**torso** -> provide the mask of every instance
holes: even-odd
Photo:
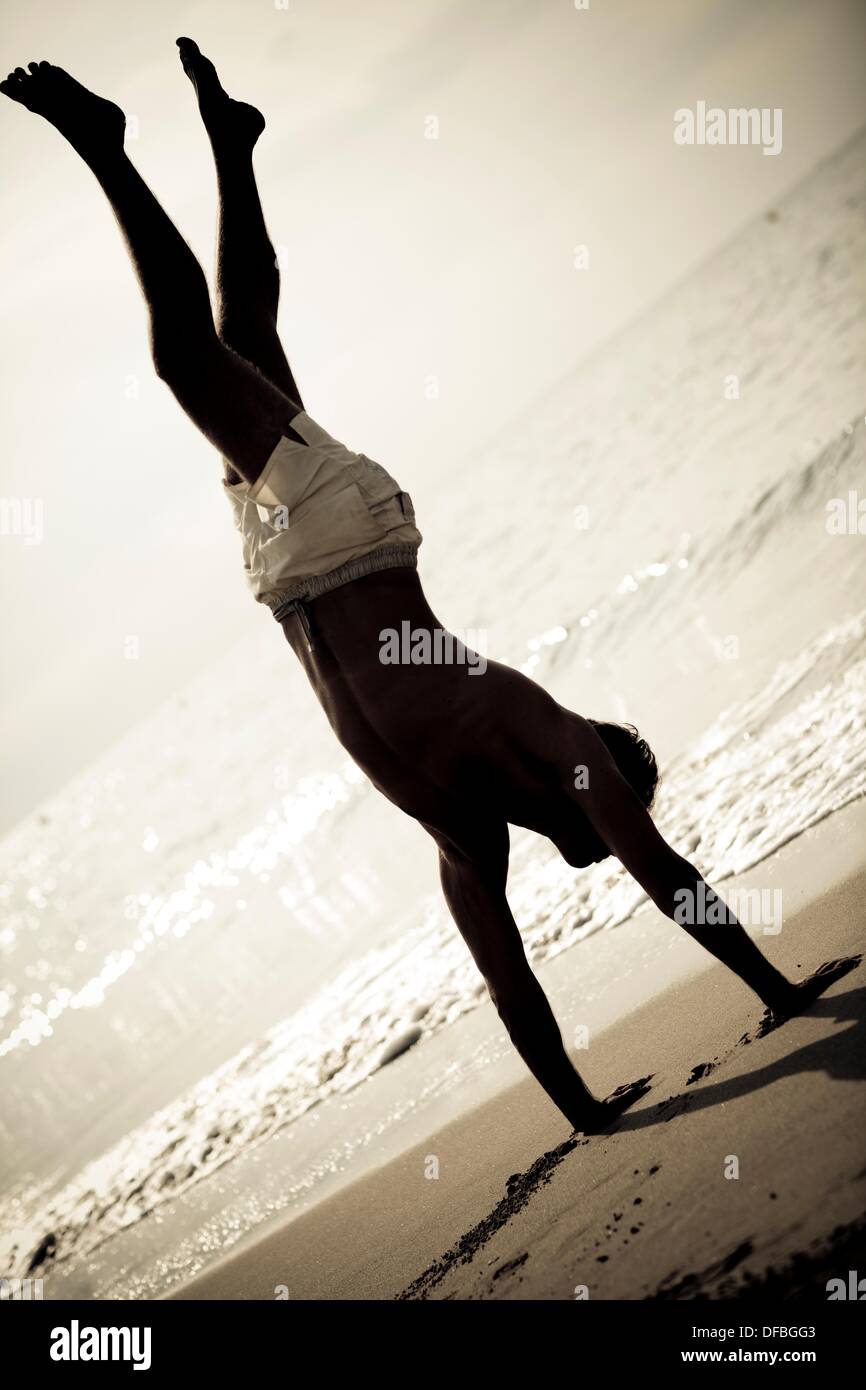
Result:
[[[441,627],[430,608],[414,568],[381,570],[328,592],[307,605],[313,648],[310,652],[299,616],[291,613],[281,626],[303,667],[339,741],[380,790],[414,815],[418,804],[455,791],[467,741],[454,735],[479,713],[478,698],[483,692],[468,690],[468,685],[484,684],[483,677],[470,677],[465,667],[382,664],[382,633],[408,621],[412,629]]]
[[[521,756],[521,786],[515,782],[515,738],[505,719],[526,723],[539,715],[539,701],[554,705],[547,693],[514,670],[488,661],[486,672],[471,674],[467,664],[382,664],[382,632],[408,621],[411,629],[443,629],[427,602],[416,569],[402,568],[377,572],[328,592],[307,605],[314,649],[310,652],[300,618],[292,613],[282,624],[287,639],[297,655],[339,741],[379,790],[397,805],[429,827],[472,830],[473,821],[484,812],[547,833],[545,811],[551,790]]]

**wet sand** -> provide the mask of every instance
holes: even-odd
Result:
[[[863,1266],[866,1243],[866,1115],[864,1111],[866,968],[854,969],[804,1015],[761,1037],[762,1008],[725,969],[712,965],[608,1026],[577,1059],[598,1092],[653,1071],[652,1089],[608,1136],[576,1138],[531,1078],[511,1086],[399,1156],[216,1265],[172,1296],[191,1299],[597,1298],[614,1299],[802,1296],[825,1301],[827,1280]],[[768,861],[769,878],[784,889],[786,908],[782,933],[763,938],[764,949],[780,967],[799,977],[829,959],[858,954],[866,941],[864,841],[866,802],[844,809]]]

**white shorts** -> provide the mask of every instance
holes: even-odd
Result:
[[[291,421],[292,428],[306,443],[281,436],[256,483],[225,484],[242,540],[246,577],[256,599],[269,605],[278,618],[280,608],[300,598],[312,598],[374,570],[417,565],[417,550],[423,539],[416,526],[412,500],[382,466],[336,441],[303,411]]]

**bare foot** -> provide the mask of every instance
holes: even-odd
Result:
[[[73,78],[63,69],[44,61],[28,63],[28,70],[18,67],[0,84],[0,92],[33,112],[42,116],[58,129],[83,158],[91,163],[101,155],[122,150],[126,119],[121,109],[109,100],[98,97]]]
[[[823,963],[812,975],[800,982],[790,985],[787,991],[776,1000],[768,1001],[768,1007],[759,1027],[757,1036],[762,1038],[789,1019],[803,1012],[834,983],[859,965],[863,957],[859,955]]]
[[[265,127],[264,117],[255,107],[230,98],[222,87],[213,63],[201,53],[196,43],[188,38],[182,37],[177,40],[182,65],[196,92],[201,116],[216,153],[240,149],[249,153]]]
[[[573,1121],[575,1132],[591,1135],[604,1132],[630,1107],[645,1094],[649,1091],[652,1074],[619,1087],[604,1100],[593,1102],[594,1107]]]

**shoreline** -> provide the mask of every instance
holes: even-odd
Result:
[[[821,1242],[859,1242],[864,1188],[860,1029],[865,991],[856,972],[837,983],[809,1012],[760,1039],[755,1036],[763,1010],[733,975],[714,963],[696,970],[695,962],[629,1013],[621,980],[607,1002],[611,1022],[597,1031],[604,1044],[583,1069],[599,1094],[649,1070],[655,1073],[651,1090],[609,1135],[577,1140],[534,1080],[526,1074],[376,1168],[353,1179],[263,1235],[254,1233],[229,1255],[163,1296],[184,1299],[274,1298],[277,1286],[299,1299],[490,1298],[572,1298],[581,1286],[594,1298],[731,1296],[730,1288],[757,1288],[793,1263],[803,1280],[812,1260],[830,1259]],[[866,802],[861,800],[832,815],[751,871],[750,882],[782,883],[792,910],[779,936],[766,938],[771,959],[798,976],[812,971],[822,960],[859,953],[866,937],[860,918],[866,870],[857,851],[866,827]],[[580,952],[571,951],[547,968],[577,973]],[[741,1170],[736,1180],[722,1173],[726,1160]]]

